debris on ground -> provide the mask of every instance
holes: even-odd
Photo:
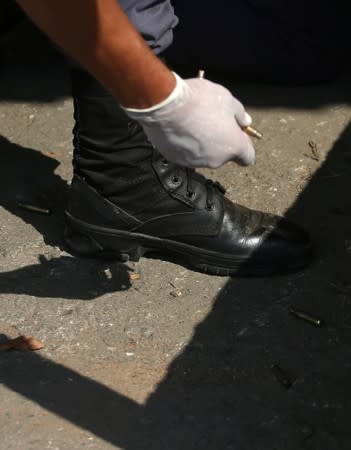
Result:
[[[174,298],[176,298],[182,296],[182,292],[174,283],[170,281],[169,284],[173,289],[169,292],[169,295]]]
[[[309,141],[308,144],[311,150],[311,153],[309,154],[305,154],[305,156],[313,160],[318,162],[321,160],[321,156],[317,145],[314,141]]]
[[[140,279],[140,274],[136,272],[130,272],[129,275],[129,280],[131,281],[135,281]]]
[[[19,337],[5,341],[0,343],[0,351],[16,350],[23,351],[28,351],[26,350],[35,351],[44,348],[44,344],[38,340],[32,337],[20,336]]]
[[[170,295],[171,296],[175,298],[182,296],[182,292],[180,290],[176,289],[174,290],[173,290],[169,293]]]
[[[292,386],[292,382],[289,376],[284,369],[282,369],[279,365],[275,364],[274,363],[271,367],[271,369],[273,374],[277,380],[281,384],[287,389],[288,389]]]

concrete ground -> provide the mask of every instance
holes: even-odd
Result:
[[[62,248],[63,214],[65,197],[71,174],[72,103],[68,93],[68,80],[59,58],[33,60],[22,54],[21,65],[14,54],[5,54],[0,74],[0,156],[1,178],[0,201],[0,330],[1,336],[33,335],[45,343],[45,349],[34,353],[12,352],[0,353],[0,450],[70,449],[187,450],[349,450],[351,443],[349,420],[351,409],[351,202],[350,198],[351,154],[351,113],[349,76],[330,84],[311,87],[271,87],[229,82],[236,96],[244,102],[265,139],[257,144],[257,164],[247,169],[228,164],[219,170],[203,172],[225,184],[229,198],[251,207],[285,215],[309,229],[316,244],[316,261],[305,271],[289,276],[255,279],[223,278],[196,273],[168,262],[146,259],[131,265],[74,258]],[[288,314],[292,305],[324,319],[327,325],[319,329]],[[44,216],[19,209],[20,200],[52,208],[52,216]],[[284,368],[293,385],[287,390],[270,371],[273,363]],[[312,154],[309,141],[316,143],[319,154]],[[129,278],[134,271],[140,279]]]

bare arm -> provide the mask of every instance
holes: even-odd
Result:
[[[54,41],[96,77],[117,99],[124,106],[134,108],[147,108],[160,102],[170,94],[174,88],[176,83],[173,75],[163,63],[153,54],[127,17],[116,0],[17,0],[19,4],[35,23]]]
[[[251,118],[246,114],[243,106],[223,87],[207,80],[183,80],[179,77],[175,78],[171,71],[153,54],[126,16],[116,0],[17,0],[19,4],[44,32],[82,65],[104,85],[126,109],[128,116],[140,122],[151,142],[168,160],[187,167],[217,167],[232,159],[242,164],[251,164],[254,160],[255,153],[251,142],[241,128],[251,124]]]

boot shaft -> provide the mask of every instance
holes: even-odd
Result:
[[[162,164],[162,157],[152,146],[139,124],[129,118],[111,95],[93,78],[87,73],[80,69],[74,68],[72,72],[72,90],[74,105],[74,115],[73,142],[74,150],[73,163],[75,176],[83,179],[106,199],[124,210],[141,218],[146,219],[154,214],[159,205],[162,211],[187,210],[190,206],[174,197],[172,190],[178,187],[177,177],[174,173],[172,164],[167,169],[167,176],[165,181],[164,170],[166,166]],[[163,169],[161,174],[157,173],[161,167]],[[180,167],[178,171],[185,172]]]

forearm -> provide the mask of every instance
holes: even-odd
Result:
[[[171,92],[175,85],[175,80],[173,75],[161,61],[153,54],[127,17],[116,0],[17,0],[19,4],[37,25],[53,40],[97,78],[117,99],[124,106],[135,108],[147,108],[165,99]]]

